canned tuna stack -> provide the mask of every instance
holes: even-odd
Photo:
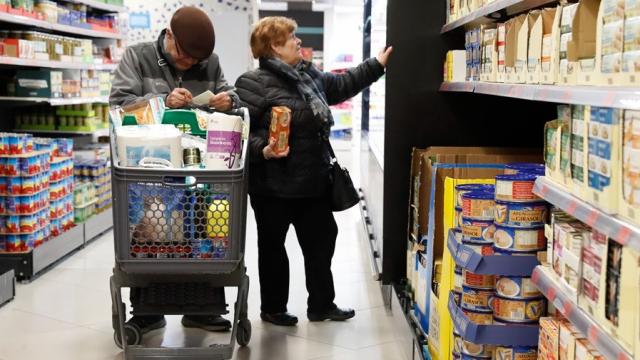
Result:
[[[111,172],[107,160],[86,160],[76,162],[75,172],[76,178],[79,182],[91,182],[94,186],[97,199],[95,207],[96,212],[100,213],[111,207],[111,189]]]
[[[49,195],[50,205],[50,230],[52,236],[58,236],[74,226],[73,185],[74,166],[72,158],[73,152],[73,140],[64,138],[54,139],[40,138],[36,140],[36,145],[39,150],[48,152],[50,157]]]
[[[49,156],[46,152],[38,151],[33,136],[26,134],[0,133],[0,251],[13,252],[26,252],[40,245],[50,236],[48,211],[49,203],[49,178],[50,162]]]
[[[507,256],[536,256],[538,252],[546,250],[546,240],[544,234],[544,225],[548,212],[548,205],[531,193],[536,178],[544,168],[535,164],[508,164],[504,175],[497,175],[495,189],[493,186],[474,184],[456,186],[456,198],[458,203],[456,223],[461,227],[460,243],[482,256],[496,255]],[[498,324],[508,326],[512,324],[537,326],[538,321],[545,311],[545,299],[532,282],[530,277],[483,274],[476,274],[456,266],[454,278],[454,298],[464,314],[474,323],[482,325]],[[533,346],[508,346],[477,344],[467,341],[454,331],[453,359],[537,359],[537,348]]]

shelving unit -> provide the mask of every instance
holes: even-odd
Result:
[[[538,342],[539,326],[510,324],[507,326],[501,324],[479,325],[470,320],[460,307],[456,305],[453,295],[449,296],[448,309],[453,321],[456,330],[464,340],[477,344],[485,344],[513,346],[536,346]]]
[[[532,280],[550,302],[573,324],[606,359],[628,360],[632,360],[633,356],[628,353],[607,333],[601,329],[593,319],[578,307],[576,303],[569,299],[563,291],[557,276],[551,269],[541,266],[535,269]]]
[[[556,2],[556,0],[496,0],[479,9],[470,13],[443,26],[440,33],[445,33],[467,25],[478,25],[490,23],[506,16],[510,16],[548,4]]]
[[[544,177],[539,177],[536,182],[534,188],[534,193],[576,218],[588,225],[596,229],[624,246],[628,246],[640,252],[640,229],[626,221],[605,213],[575,196],[552,181]]]
[[[110,4],[104,3],[99,1],[91,0],[66,0],[66,1],[78,4],[83,4],[88,6],[94,9],[101,10],[107,12],[116,13],[125,12],[127,11],[126,7]]]
[[[0,102],[7,102],[30,103],[48,103],[53,106],[75,105],[80,104],[105,103],[108,103],[108,97],[101,97],[79,98],[55,98],[33,97],[18,97],[0,96]]]
[[[0,307],[10,301],[15,297],[15,284],[16,286],[15,271],[12,269],[0,268]]]
[[[95,137],[105,136],[109,136],[109,129],[97,129],[94,131],[76,131],[54,130],[46,130],[24,129],[15,129],[11,131],[22,132],[27,132],[35,134],[41,134],[45,135],[47,134],[70,135],[92,135]]]
[[[95,64],[75,62],[67,62],[48,60],[41,60],[17,58],[16,57],[0,56],[0,65],[6,65],[30,67],[36,67],[60,69],[98,70],[115,70],[118,65],[116,64]]]
[[[509,276],[529,276],[533,270],[539,263],[536,256],[513,256],[495,255],[483,256],[477,253],[471,248],[457,242],[453,231],[449,231],[447,246],[457,265],[474,273],[479,274],[483,274]]]
[[[623,87],[578,86],[545,85],[513,84],[478,82],[443,82],[440,87],[440,92],[463,92],[481,94],[535,101],[582,105],[622,108],[636,110],[640,110],[640,89]]]
[[[0,22],[4,22],[27,26],[36,27],[42,29],[50,30],[68,34],[71,34],[94,38],[115,39],[123,39],[126,37],[120,33],[92,30],[74,26],[59,24],[12,14],[4,12],[0,12]]]

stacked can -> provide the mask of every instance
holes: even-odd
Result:
[[[492,254],[493,236],[493,222],[495,202],[494,187],[490,185],[467,185],[467,189],[461,187],[458,192],[462,207],[460,222],[462,233],[462,244],[472,249],[477,253],[484,256]],[[495,277],[491,275],[475,274],[465,269],[461,269],[461,286],[460,307],[467,317],[476,324],[487,325],[492,323],[493,317],[492,305],[495,285]],[[493,346],[472,343],[454,333],[454,339],[457,343],[454,349],[454,358],[469,359],[482,358],[491,358],[493,351]]]
[[[111,172],[106,160],[90,160],[86,161],[79,161],[75,163],[75,176],[78,181],[89,182],[94,183],[97,198],[96,207],[96,212],[99,213],[111,207]]]
[[[44,152],[37,152],[36,141],[31,135],[24,134],[0,133],[0,245],[0,251],[15,252],[25,252],[42,244],[50,236],[49,225],[49,196],[48,192],[50,164],[48,154]]]
[[[73,190],[74,186],[74,172],[73,161],[67,157],[58,157],[54,155],[51,165],[50,188],[49,194],[51,203],[50,212],[51,232],[53,236],[57,236],[67,231],[74,226],[74,194]],[[56,141],[58,148],[57,154],[60,154],[60,144],[66,144],[66,141]],[[66,155],[66,151],[61,153]]]

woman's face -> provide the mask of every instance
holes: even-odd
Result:
[[[301,40],[296,37],[295,33],[291,33],[288,37],[286,42],[282,45],[272,45],[272,47],[276,56],[286,63],[293,66],[300,62],[302,60],[301,45]]]

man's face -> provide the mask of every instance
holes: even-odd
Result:
[[[179,45],[176,40],[174,35],[169,28],[167,30],[165,40],[165,50],[173,59],[176,69],[182,71],[187,71],[193,66],[199,63],[200,60],[193,58],[189,56],[180,49]]]

